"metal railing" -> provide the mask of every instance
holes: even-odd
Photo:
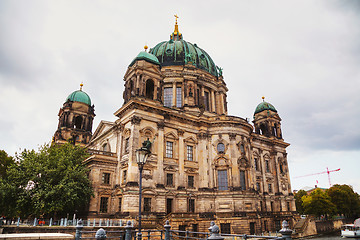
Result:
[[[276,236],[265,236],[241,234],[220,234],[220,228],[212,221],[209,228],[209,232],[198,232],[175,230],[171,230],[171,226],[169,224],[167,220],[164,226],[164,230],[142,230],[144,240],[171,240],[175,239],[198,240],[203,240],[207,239],[212,240],[223,240],[226,238],[241,239],[246,240],[250,238],[261,239],[287,240],[291,240],[292,231],[289,227],[288,221],[284,220],[282,224],[282,229],[278,232],[282,235],[280,237]],[[86,239],[111,239],[132,240],[136,240],[137,232],[131,222],[132,221],[128,221],[126,227],[125,225],[124,230],[116,231],[106,231],[102,228],[96,231],[83,231],[83,225],[82,220],[79,220],[76,229],[75,240]]]

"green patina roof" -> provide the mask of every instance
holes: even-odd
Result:
[[[277,112],[277,111],[273,105],[267,102],[263,101],[263,102],[259,104],[256,108],[254,115],[261,112],[265,110],[271,110],[275,112]]]
[[[145,51],[141,51],[143,52],[140,52],[137,56],[131,63],[129,66],[132,66],[136,61],[140,60],[144,60],[150,62],[154,64],[160,65],[160,63],[155,55],[152,54]]]
[[[208,54],[204,50],[200,48],[196,45],[183,40],[181,35],[181,37],[174,40],[174,37],[168,41],[164,41],[157,44],[154,48],[150,49],[150,53],[156,56],[162,66],[167,66],[180,65],[191,64],[197,67],[206,71],[215,76],[223,75],[221,73],[219,74],[216,66],[214,62]]]
[[[91,105],[91,101],[89,96],[84,92],[81,90],[77,90],[72,93],[67,97],[66,101],[81,102],[86,104],[90,106]]]

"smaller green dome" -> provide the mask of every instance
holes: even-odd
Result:
[[[267,102],[263,101],[263,102],[259,104],[256,108],[255,113],[254,111],[254,115],[261,112],[265,110],[270,110],[276,112],[277,112],[277,111],[273,105]]]
[[[77,90],[72,93],[67,97],[66,101],[69,101],[67,100],[74,102],[81,102],[86,104],[90,106],[91,106],[91,100],[89,96],[84,92],[81,90]]]
[[[154,55],[145,51],[141,51],[143,52],[140,52],[137,56],[131,63],[129,66],[132,66],[136,61],[140,60],[144,60],[157,65],[160,65],[160,63],[157,57]]]

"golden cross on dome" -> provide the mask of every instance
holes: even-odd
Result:
[[[177,23],[177,19],[179,18],[176,13],[174,16],[176,19],[176,25]]]
[[[80,85],[80,91],[82,91],[83,83],[83,81]]]

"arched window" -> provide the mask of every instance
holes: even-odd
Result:
[[[265,164],[266,172],[270,172],[270,167],[269,160],[265,160]]]
[[[260,126],[261,134],[267,136],[268,136],[268,132],[267,125],[265,124],[261,124]]]
[[[246,190],[246,181],[245,172],[244,170],[240,170],[240,185],[242,190]]]
[[[109,151],[109,147],[107,143],[104,143],[102,146],[102,151]]]
[[[130,80],[130,96],[133,96],[134,94],[134,84],[132,80]]]
[[[259,163],[257,158],[254,158],[254,165],[255,171],[260,171]]]
[[[150,79],[146,81],[146,98],[153,99],[154,95],[154,84],[153,80]]]
[[[81,116],[77,116],[75,119],[75,128],[77,129],[81,129],[82,123],[83,120]]]
[[[240,150],[243,155],[245,153],[245,149],[243,144],[240,145]]]

